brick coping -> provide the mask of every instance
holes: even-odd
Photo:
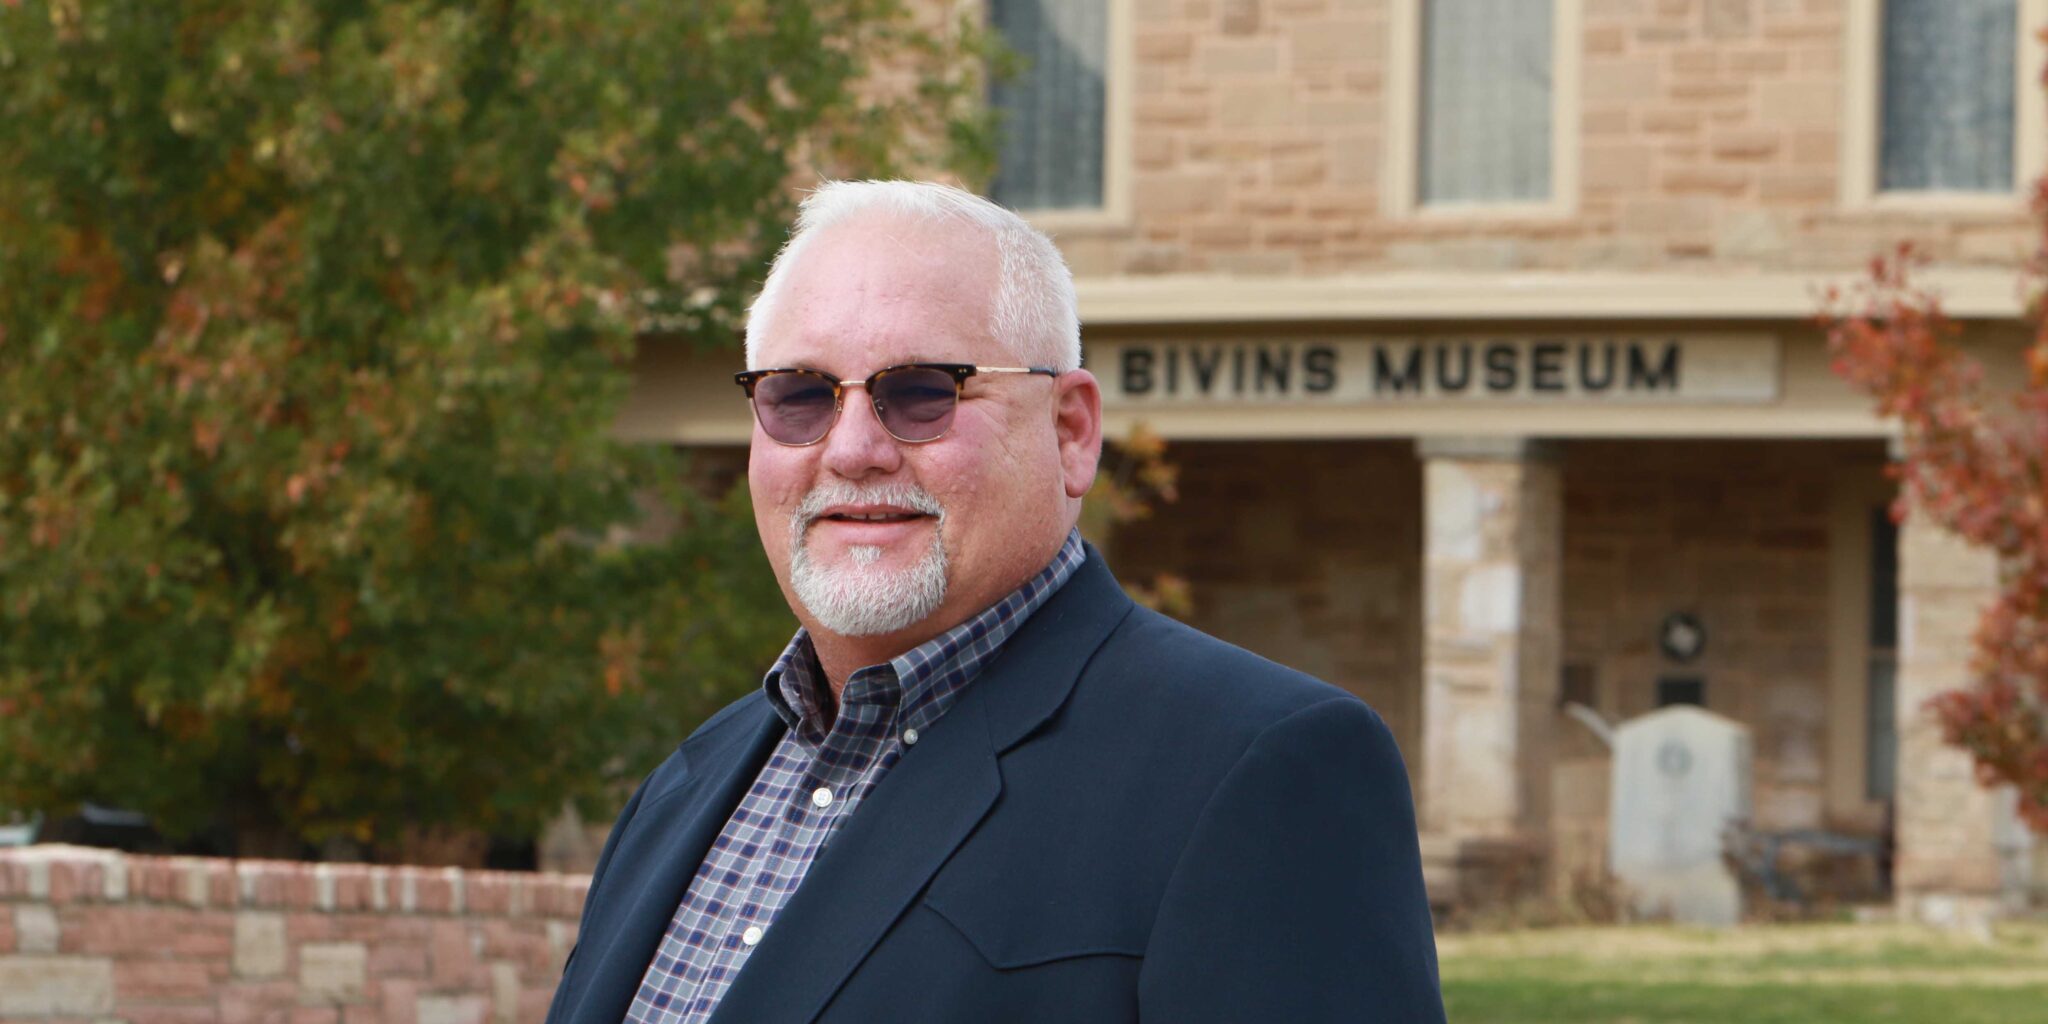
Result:
[[[0,849],[0,903],[74,903],[151,904],[198,908],[295,910],[493,917],[576,918],[590,883],[587,875],[276,860],[134,855],[112,850],[55,844]]]

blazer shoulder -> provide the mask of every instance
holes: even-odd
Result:
[[[748,726],[774,714],[762,692],[757,689],[718,710],[701,724],[647,776],[643,783],[647,803],[651,803],[663,796],[693,770],[701,770],[727,756],[736,756],[738,741],[744,740],[751,731]]]
[[[747,717],[760,709],[766,710],[767,699],[765,694],[760,688],[753,688],[744,696],[728,704],[708,718],[683,741],[685,745],[697,738],[717,731],[737,718]]]
[[[1157,712],[1170,710],[1176,728],[1218,726],[1247,739],[1303,709],[1337,700],[1374,714],[1356,695],[1300,671],[1278,663],[1143,607],[1136,609],[1111,636],[1090,667],[1090,674],[1103,677],[1111,688]]]

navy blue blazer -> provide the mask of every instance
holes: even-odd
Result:
[[[1381,719],[1356,697],[1133,605],[1095,552],[879,783],[824,851],[715,1010],[714,1024],[1090,1022],[1439,1022],[1444,1019],[1409,785],[1395,743]],[[595,869],[578,936],[548,1016],[549,1024],[619,1024],[699,862],[785,729],[758,691],[713,716],[643,783],[618,818]]]

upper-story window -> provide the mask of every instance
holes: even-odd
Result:
[[[1548,3],[1525,0],[1426,0],[1422,8],[1417,197],[1421,204],[1546,201],[1551,195],[1552,8]]]
[[[2014,69],[2019,35],[2017,0],[1886,0],[1883,11],[1878,186],[1883,191],[2011,192],[2013,188],[2017,80]]]
[[[1944,203],[2016,209],[2020,195],[2044,168],[2043,121],[2048,119],[2038,79],[2044,51],[2033,30],[2048,20],[2048,0],[1871,0],[1846,5],[1846,114],[1843,126],[1842,193],[1845,203],[1882,205]]]
[[[1105,206],[1108,164],[1109,64],[1112,3],[1105,0],[989,0],[989,24],[1026,63],[1021,73],[991,86],[991,100],[1001,119],[997,171],[990,190],[993,199],[1013,208],[1032,211],[1099,210]]]
[[[1577,200],[1579,64],[1583,18],[1581,0],[1389,0],[1390,18],[1383,212],[1394,217],[1410,213],[1560,214],[1569,210]]]

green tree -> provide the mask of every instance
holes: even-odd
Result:
[[[530,833],[568,797],[591,801],[645,770],[708,710],[749,686],[790,627],[738,496],[721,506],[685,494],[674,457],[611,437],[636,342],[732,347],[746,300],[790,216],[793,181],[948,166],[974,178],[989,162],[974,33],[920,20],[895,0],[482,0],[47,0],[0,0],[0,806],[58,809],[87,798],[143,809],[172,831],[227,827],[252,851],[341,838],[389,855],[410,828]],[[626,542],[648,498],[684,513],[666,539]]]

